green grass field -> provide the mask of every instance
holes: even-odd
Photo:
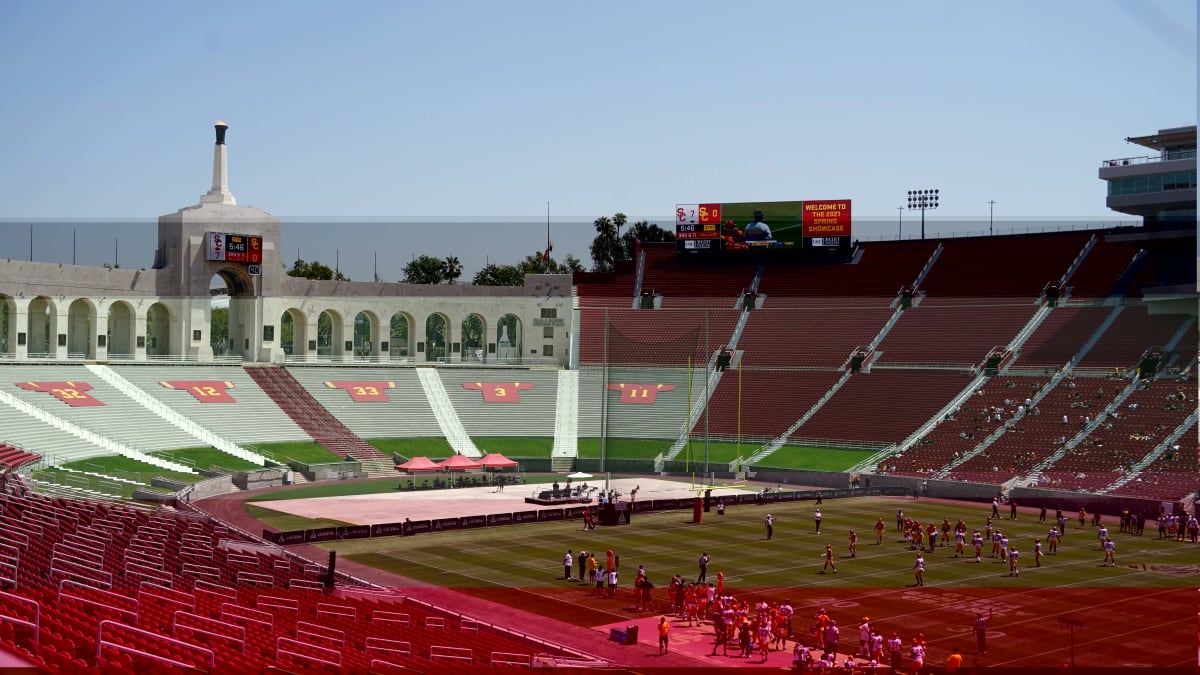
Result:
[[[152,478],[158,476],[189,483],[204,480],[204,476],[197,474],[177,472],[164,469],[147,463],[117,455],[94,457],[64,464],[63,467],[85,471],[99,473],[149,484]]]
[[[893,588],[912,584],[914,553],[895,530],[894,516],[897,508],[922,521],[964,518],[970,528],[982,528],[988,511],[984,506],[917,502],[888,498],[859,498],[824,502],[822,534],[815,534],[812,502],[734,506],[721,518],[711,511],[701,525],[691,524],[691,512],[681,511],[636,514],[633,526],[581,531],[580,522],[541,523],[431,534],[408,538],[347,541],[328,546],[359,562],[438,585],[469,588],[500,586],[533,587],[555,585],[565,550],[616,550],[630,570],[644,564],[652,580],[664,585],[674,573],[695,578],[695,558],[704,550],[712,557],[711,572],[723,571],[728,585],[745,588]],[[1197,565],[1195,546],[1155,540],[1155,533],[1139,537],[1116,532],[1116,523],[1108,522],[1117,545],[1117,567],[1102,567],[1095,528],[1076,529],[1072,522],[1056,556],[1045,556],[1042,568],[1033,568],[1033,538],[1044,537],[1050,525],[1036,523],[1036,515],[1021,513],[1021,520],[996,523],[1022,551],[1022,574],[1017,578],[1007,577],[1007,566],[984,555],[983,562],[953,558],[953,543],[927,554],[926,587],[986,587],[1017,590],[1038,587],[1194,587],[1199,576],[1152,572],[1152,566]],[[833,544],[839,573],[821,574],[824,544]],[[850,528],[859,532],[858,557],[848,559],[847,545]],[[776,519],[774,539],[766,540],[762,520],[769,511]],[[877,545],[871,528],[880,516],[887,525],[882,545]],[[1148,565],[1145,570],[1123,565]]]
[[[385,438],[367,439],[370,444],[389,456],[395,453],[408,457],[425,456],[432,458],[445,458],[453,454],[453,450],[447,440],[443,437],[414,437],[410,438]]]
[[[784,446],[754,465],[758,468],[774,468],[799,469],[817,471],[845,471],[875,454],[876,450],[841,449],[804,446]]]
[[[198,447],[155,452],[151,454],[170,460],[193,466],[199,469],[208,469],[213,466],[232,471],[243,471],[263,468],[251,462],[210,447]]]
[[[281,464],[285,463],[287,459],[293,459],[306,464],[335,463],[343,459],[313,441],[291,441],[287,442],[264,443],[254,445],[252,449],[257,452]]]

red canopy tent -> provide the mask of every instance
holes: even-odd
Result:
[[[518,466],[518,462],[510,459],[500,453],[489,453],[479,460],[479,466],[483,468],[494,469],[508,468]]]
[[[477,461],[460,454],[455,454],[435,465],[439,468],[453,470],[463,470],[480,468],[481,464]]]
[[[439,470],[443,467],[424,456],[418,456],[394,467],[399,471],[415,472],[422,471],[434,471]]]

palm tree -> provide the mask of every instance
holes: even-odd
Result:
[[[455,256],[449,256],[445,258],[443,265],[443,277],[447,283],[454,284],[461,277],[463,269],[459,259]]]

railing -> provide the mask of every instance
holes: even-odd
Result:
[[[1152,155],[1133,157],[1113,159],[1103,161],[1101,165],[1104,168],[1108,168],[1120,166],[1136,165],[1176,160],[1193,159],[1197,158],[1197,152],[1195,148],[1189,150],[1167,151],[1156,155]]]

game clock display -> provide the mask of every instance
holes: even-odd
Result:
[[[206,260],[216,262],[235,262],[257,264],[262,263],[262,253],[263,245],[261,236],[215,232],[207,232],[206,237]]]

